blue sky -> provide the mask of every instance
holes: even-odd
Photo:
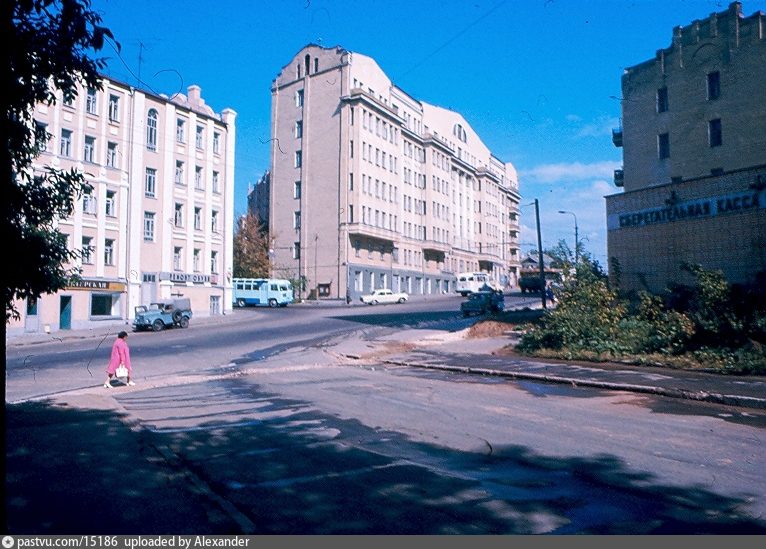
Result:
[[[460,112],[499,159],[512,162],[518,171],[522,198],[522,252],[536,247],[534,200],[539,199],[543,247],[552,246],[562,239],[574,244],[574,217],[558,210],[574,211],[585,248],[606,268],[605,196],[620,191],[612,185],[613,170],[621,165],[621,150],[611,144],[611,129],[620,124],[620,79],[623,69],[652,58],[658,49],[670,46],[673,28],[727,9],[729,1],[705,0],[254,0],[93,0],[93,5],[122,46],[120,54],[110,49],[107,75],[141,87],[169,95],[197,83],[206,102],[218,112],[228,107],[238,112],[235,181],[235,213],[245,213],[247,191],[269,167],[270,85],[279,71],[307,43],[342,47],[374,58],[393,82],[418,99]],[[743,13],[747,16],[758,10],[766,11],[766,0],[742,0]]]

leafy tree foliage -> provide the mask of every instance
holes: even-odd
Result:
[[[235,230],[233,245],[233,277],[253,278],[268,277],[272,267],[269,252],[269,236],[266,229],[255,214],[249,213],[245,216],[241,216],[238,221]]]
[[[14,304],[15,299],[35,299],[44,293],[52,293],[64,287],[73,273],[65,265],[77,256],[67,245],[66,237],[55,227],[57,219],[72,215],[75,199],[87,185],[83,174],[74,169],[61,170],[50,167],[34,173],[32,163],[50,137],[45,129],[36,125],[33,116],[35,105],[42,103],[50,105],[56,102],[56,92],[61,91],[66,101],[76,97],[78,84],[97,89],[101,88],[99,73],[106,61],[91,56],[104,47],[106,37],[113,40],[112,32],[101,25],[101,17],[91,10],[91,0],[8,0],[0,3],[5,46],[0,49],[4,106],[1,123],[4,146],[0,147],[0,163],[3,173],[3,237],[5,246],[13,252],[13,261],[7,262],[3,269],[6,322],[20,316]]]

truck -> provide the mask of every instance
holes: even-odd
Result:
[[[537,293],[543,291],[545,287],[545,281],[538,276],[521,276],[519,280],[519,287],[522,293],[530,292],[531,293]]]
[[[140,305],[135,308],[135,318],[133,322],[133,331],[151,330],[156,332],[161,331],[166,328],[175,327],[187,328],[193,315],[189,298],[176,298],[172,299],[164,299],[153,302],[148,305]]]

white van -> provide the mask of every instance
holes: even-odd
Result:
[[[253,278],[232,278],[233,294],[233,302],[235,306],[240,307],[253,306],[284,307],[293,301],[293,288],[290,281],[283,279]]]
[[[455,287],[457,293],[464,297],[471,293],[479,291],[486,285],[494,289],[498,288],[488,273],[484,272],[466,272],[457,274],[457,279]]]

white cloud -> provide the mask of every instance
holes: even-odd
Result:
[[[523,170],[519,172],[519,176],[522,181],[527,177],[539,183],[550,183],[562,181],[581,181],[589,179],[609,179],[613,178],[614,170],[621,166],[621,162],[615,161],[601,161],[592,163],[582,163],[578,162],[570,163],[564,163],[544,164],[536,166],[529,170]]]
[[[582,126],[576,134],[577,137],[596,137],[611,136],[612,129],[619,126],[619,119],[611,117],[601,117],[593,122]]]

